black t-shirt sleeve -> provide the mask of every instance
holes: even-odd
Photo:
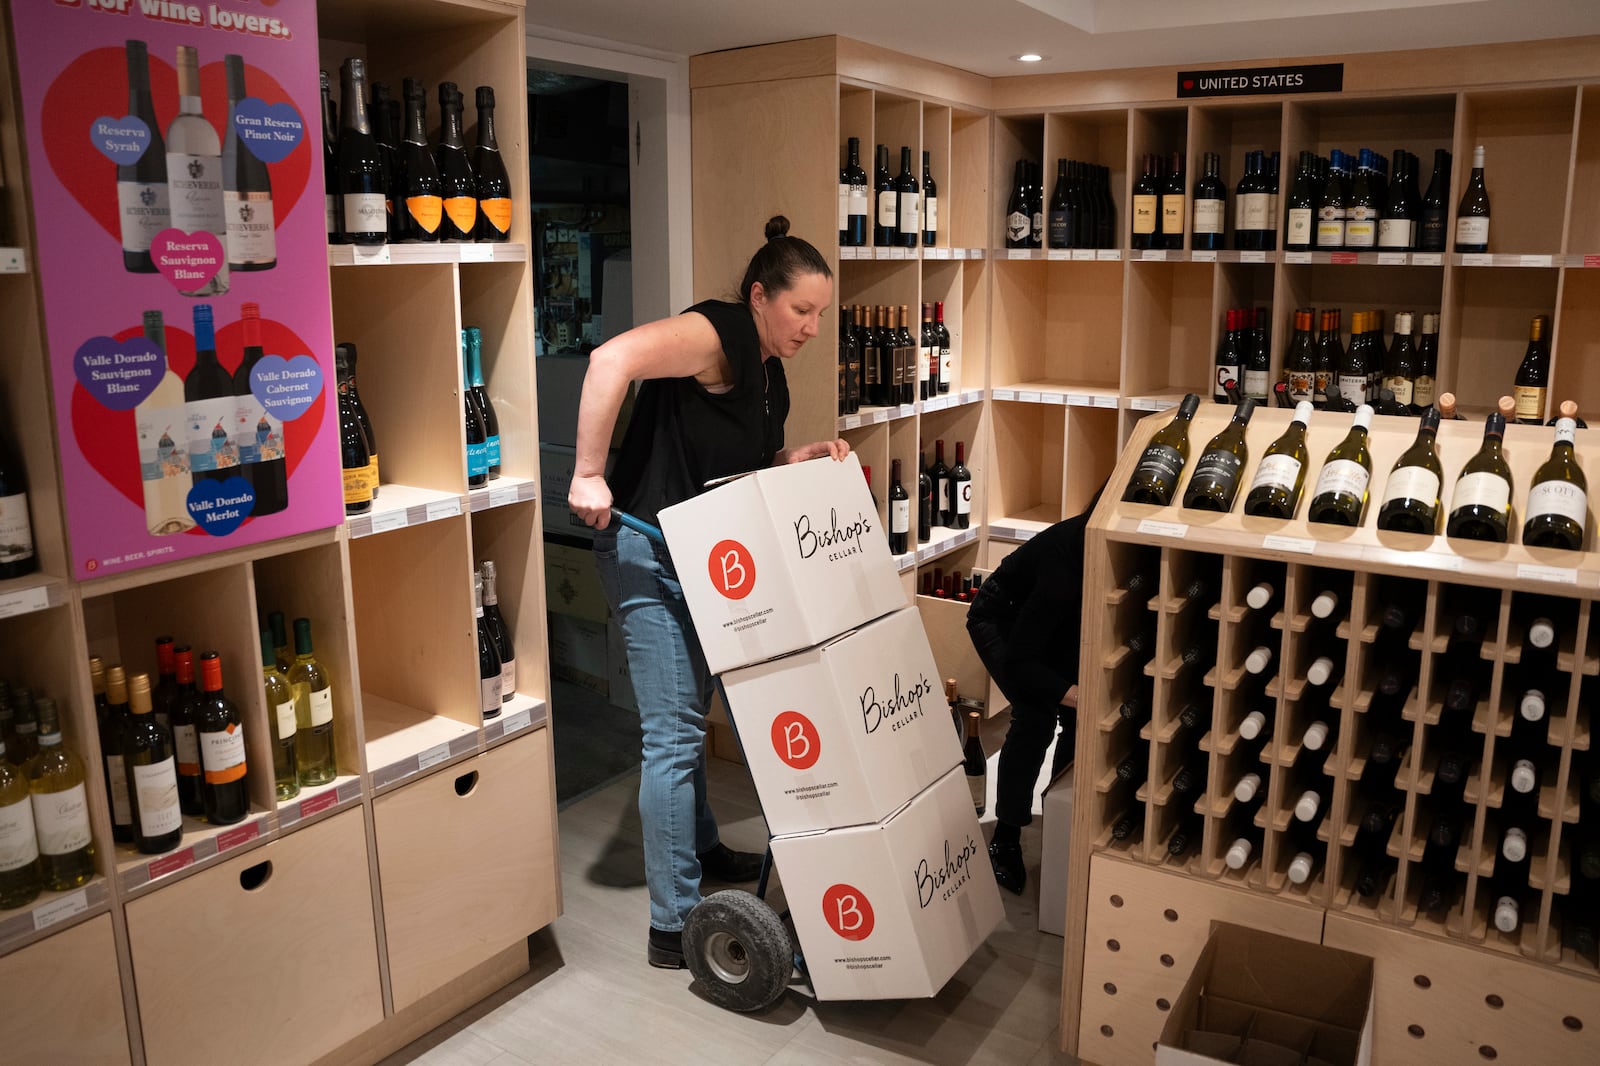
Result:
[[[1009,634],[1006,651],[1007,666],[1017,697],[1044,705],[1059,705],[1068,688],[1077,682],[1080,665],[1084,535],[1089,515],[1085,513],[1060,524],[1051,537],[1048,550],[1035,552],[1035,568]]]

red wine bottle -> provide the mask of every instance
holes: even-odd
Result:
[[[169,227],[170,216],[165,147],[151,94],[147,45],[144,41],[130,40],[126,42],[126,59],[129,87],[128,115],[143,119],[149,133],[149,145],[135,162],[117,167],[117,194],[121,225],[120,230],[125,271],[139,273],[156,273],[150,251],[151,239]]]
[[[202,770],[201,797],[207,822],[219,825],[231,824],[241,820],[249,813],[246,748],[242,721],[237,706],[224,694],[220,656],[209,650],[201,655],[201,679],[202,697],[198,704],[195,724]]]
[[[909,549],[910,499],[901,479],[902,467],[900,459],[893,459],[891,466],[891,483],[889,489],[889,540],[891,555],[904,555]]]
[[[277,262],[273,197],[268,167],[246,145],[242,147],[234,117],[239,103],[247,97],[243,57],[235,54],[224,55],[224,67],[229,113],[221,158],[228,261],[231,271],[263,271],[275,267]]]
[[[936,441],[935,462],[928,472],[933,486],[933,525],[950,527],[953,522],[953,514],[951,488],[951,470],[945,465],[944,454],[944,444],[943,439]]]
[[[256,516],[280,512],[288,507],[286,452],[283,422],[269,412],[255,395],[251,384],[251,371],[265,356],[261,328],[259,304],[246,301],[241,308],[243,339],[243,357],[231,380],[235,399],[234,441],[243,471],[252,484],[255,500],[250,514]]]
[[[180,808],[183,814],[198,817],[203,815],[202,784],[203,780],[195,721],[202,696],[195,682],[195,669],[192,649],[187,646],[178,646],[174,653],[178,697],[173,710],[172,727],[177,768],[177,783]]]
[[[365,435],[355,408],[353,396],[353,369],[355,346],[350,344],[337,344],[335,351],[343,493],[346,515],[370,512],[373,501],[373,466]]]
[[[965,529],[970,528],[973,491],[973,480],[971,472],[964,463],[964,443],[958,441],[955,446],[955,465],[950,472],[950,493],[952,506],[950,526],[957,529]]]

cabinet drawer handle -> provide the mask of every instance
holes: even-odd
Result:
[[[476,788],[479,777],[479,772],[474,770],[457,777],[454,783],[455,792],[458,796],[465,797],[471,794]]]
[[[239,875],[240,886],[246,891],[255,891],[264,885],[270,877],[272,872],[272,863],[270,859],[246,868]]]

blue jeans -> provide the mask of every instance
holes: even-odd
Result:
[[[712,678],[692,624],[679,581],[665,546],[614,522],[595,534],[594,553],[598,573],[609,607],[619,621],[625,641],[632,682],[641,718],[643,744],[639,804],[652,927],[668,932],[681,930],[688,913],[700,899],[701,865],[696,855],[718,845],[718,828],[708,805],[706,782],[706,716],[713,692]]]

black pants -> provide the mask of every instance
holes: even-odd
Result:
[[[1017,827],[1031,824],[1035,786],[1046,752],[1059,724],[1061,731],[1052,762],[1052,778],[1073,759],[1076,736],[1076,709],[1063,705],[1041,705],[1038,701],[1018,700],[1009,684],[1006,668],[1006,633],[975,601],[966,625],[977,653],[998,687],[1011,703],[1011,722],[999,756],[996,786],[996,820]]]

